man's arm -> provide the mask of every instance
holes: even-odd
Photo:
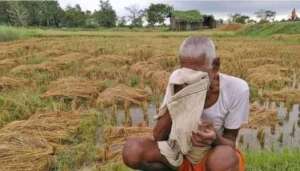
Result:
[[[155,140],[155,141],[159,141],[168,140],[171,129],[172,123],[172,121],[168,109],[167,112],[158,119],[156,124],[153,130],[153,136]],[[174,92],[176,93],[178,92],[186,86],[188,85],[186,84],[182,85],[174,85]]]
[[[235,147],[237,135],[238,135],[239,129],[226,129],[225,127],[224,131],[223,136],[217,133],[216,139],[213,143],[212,145],[214,146],[221,145],[228,145],[234,147]]]
[[[238,133],[239,129],[224,129],[223,135],[219,134],[216,130],[215,131],[211,122],[203,122],[203,123],[199,125],[198,131],[193,133],[192,136],[192,141],[193,145],[199,147],[203,147],[213,145],[211,146],[224,145],[228,145],[232,147],[235,147],[235,143]]]
[[[169,112],[167,111],[164,115],[159,118],[153,130],[153,136],[155,140],[155,141],[159,141],[168,140],[169,136],[171,130],[172,122]]]

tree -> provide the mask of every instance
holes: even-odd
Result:
[[[9,19],[9,21],[12,25],[19,26],[27,26],[28,24],[29,13],[28,11],[20,2],[16,1],[10,1],[9,4],[9,6],[7,10],[8,15]]]
[[[42,1],[41,4],[41,10],[40,25],[45,26],[54,26],[59,27],[59,25],[61,21],[62,15],[63,17],[63,12],[59,5],[57,1]]]
[[[265,11],[267,19],[268,20],[274,21],[275,20],[276,12],[275,11],[267,10]]]
[[[232,15],[231,14],[231,19],[233,23],[238,23],[243,24],[247,23],[250,18],[249,16],[238,14],[240,13],[236,13]]]
[[[109,1],[110,0],[103,1],[105,0],[100,0],[100,10],[96,12],[95,13],[96,18],[98,23],[100,26],[109,27],[114,27],[116,25],[117,17],[116,13],[113,9]]]
[[[63,16],[62,25],[68,27],[81,27],[85,26],[86,17],[84,12],[81,9],[80,5],[78,4],[74,6],[76,7],[67,6]]]
[[[134,5],[127,7],[124,8],[129,12],[129,16],[128,16],[130,23],[131,21],[131,26],[136,27],[142,27],[143,23],[143,22],[144,12],[145,14],[144,10],[139,9],[138,6]]]
[[[216,24],[217,24],[215,19],[213,15],[203,15],[203,26],[206,26],[211,29],[214,28],[216,28]]]
[[[276,14],[276,12],[275,11],[260,9],[262,10],[260,10],[256,12],[255,11],[256,17],[260,19],[260,22],[265,22],[274,21]]]
[[[118,21],[118,26],[121,27],[125,27],[127,23],[126,17],[124,16],[123,16],[119,18]]]
[[[9,6],[8,2],[4,1],[0,1],[0,24],[9,24],[9,15],[7,11],[9,7]]]
[[[58,27],[60,21],[62,10],[59,5],[57,1],[11,1],[9,2],[0,2],[0,22],[2,21],[6,23],[7,24],[9,23],[13,25],[17,25],[22,26],[26,25],[33,26],[54,26],[54,25]]]
[[[151,4],[147,10],[146,11],[147,20],[150,26],[154,26],[156,24],[160,24],[160,25],[164,23],[165,19],[170,16],[171,12],[174,9],[170,6],[165,4]]]
[[[90,12],[92,11],[87,10],[86,12],[85,10],[85,15],[86,19],[85,23],[85,27],[90,28],[95,28],[99,25],[98,24],[96,20],[95,13]]]

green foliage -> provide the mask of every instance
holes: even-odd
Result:
[[[210,28],[216,28],[216,21],[213,15],[203,15],[202,19],[203,17],[203,25],[208,26]]]
[[[133,171],[133,170],[125,166],[123,163],[119,162],[110,162],[105,165],[106,166],[101,167],[101,171]]]
[[[300,155],[300,150],[298,149],[284,149],[286,150],[274,152],[270,151],[250,151],[246,152],[246,170],[249,171],[281,171],[286,170],[291,171],[295,171],[300,169],[300,163],[299,159]]]
[[[245,154],[246,164],[246,171],[281,171],[285,170],[290,171],[298,171],[300,168],[300,163],[299,159],[300,155],[300,150],[298,149],[284,149],[286,150],[276,152],[270,151],[248,151],[243,154]],[[102,169],[105,171],[130,171],[132,170],[128,168],[122,163],[110,163],[105,165],[106,166]]]
[[[132,75],[129,80],[130,80],[130,85],[131,87],[135,87],[138,86],[139,82],[140,84],[140,77],[137,75]]]
[[[238,13],[234,14],[231,16],[232,23],[233,21],[233,23],[237,23],[244,24],[248,22],[246,21],[248,21],[250,17],[245,15],[242,15]]]
[[[0,4],[1,5],[0,10],[0,23],[4,24],[8,24],[18,26],[28,26],[26,25],[35,26],[54,26],[58,27],[62,13],[62,9],[59,6],[58,2],[56,1],[1,1]]]
[[[118,19],[118,27],[125,27],[127,22],[126,17],[124,16],[119,18]]]
[[[0,26],[0,42],[9,41],[16,40],[22,37],[24,36],[14,29],[9,29],[9,27]]]
[[[201,22],[203,18],[199,11],[195,10],[190,10],[188,11],[174,11],[172,14],[172,16],[174,16],[176,20],[191,22]]]
[[[300,22],[281,22],[279,23],[273,23],[257,24],[249,26],[244,29],[237,34],[243,35],[252,36],[270,36],[276,34],[300,34]]]
[[[62,25],[66,27],[77,27],[84,26],[85,24],[86,17],[84,12],[82,11],[80,6],[78,4],[74,7],[68,6],[65,11],[64,14]]]
[[[21,2],[13,1],[11,2],[9,2],[9,9],[8,7],[7,12],[9,16],[9,20],[12,25],[21,26],[27,26],[27,25],[29,21],[29,15],[28,10]]]
[[[34,36],[38,36],[40,35],[38,31],[36,30],[27,29],[11,27],[7,26],[0,26],[0,42],[10,41],[15,40],[22,38],[25,38]]]
[[[96,12],[95,12],[94,16],[95,14],[97,22],[100,25],[98,26],[109,27],[114,27],[116,24],[117,17],[116,13],[112,8],[111,4],[110,4],[109,0],[103,1],[104,0],[100,0],[100,10]]]
[[[164,23],[165,19],[170,15],[173,9],[171,6],[164,4],[151,4],[147,10],[146,9],[147,16],[147,20],[150,26],[154,26],[156,24],[160,24],[160,25]]]
[[[92,111],[92,110],[84,114],[84,115],[80,124],[80,126],[77,133],[76,132],[74,136],[72,139],[72,143],[71,147],[60,152],[56,157],[56,162],[55,164],[56,166],[54,170],[60,171],[67,170],[74,170],[77,168],[81,167],[83,165],[89,164],[96,161],[96,153],[97,129],[98,129],[102,126],[104,122],[102,113],[96,112],[98,111]]]
[[[28,15],[28,25],[35,26],[54,26],[59,27],[59,25],[63,12],[59,5],[57,1],[27,1],[22,3],[25,8],[27,9]]]
[[[9,7],[8,3],[6,2],[8,1],[0,1],[0,24],[5,24],[9,23],[9,16],[7,10]]]
[[[128,16],[129,20],[131,23],[131,27],[142,27],[143,22],[142,18],[143,19],[145,12],[145,11],[140,9],[135,5],[131,5],[133,6],[125,7],[125,8],[129,13],[130,15]]]
[[[29,117],[32,114],[36,112],[48,109],[48,110],[52,110],[56,108],[58,104],[50,99],[51,100],[45,100],[41,99],[40,94],[36,91],[30,90],[26,91],[22,90],[14,90],[16,91],[12,91],[5,93],[0,94],[0,107],[1,111],[0,116],[0,127],[9,122],[16,120],[25,119]]]
[[[276,12],[275,11],[260,9],[262,10],[260,10],[256,12],[255,11],[256,17],[260,19],[260,22],[272,21],[270,20],[274,21],[276,14]]]

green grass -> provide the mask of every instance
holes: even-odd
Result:
[[[229,32],[223,31],[218,31],[214,29],[208,29],[196,31],[187,31],[177,32],[169,31],[167,27],[157,28],[131,28],[133,29],[126,28],[97,28],[93,29],[75,28],[43,28],[27,27],[29,28],[21,27],[14,27],[10,26],[0,25],[0,42],[12,41],[15,40],[33,37],[63,37],[86,36],[90,36],[94,37],[94,36],[106,38],[107,37],[128,37],[132,38],[133,36],[137,37],[146,36],[167,38],[172,37],[180,37],[184,38],[191,35],[203,35],[217,37],[227,37],[234,36],[234,32],[228,31]],[[132,32],[136,32],[133,35]]]
[[[249,26],[242,30],[238,33],[239,35],[252,36],[261,36],[261,37],[274,35],[275,34],[300,34],[300,22],[282,22],[278,23],[271,23],[257,24]]]
[[[246,171],[296,171],[300,170],[300,149],[286,149],[279,151],[275,152],[269,151],[248,151],[243,154],[245,154],[246,162]],[[132,171],[131,169],[127,168],[124,164],[120,163],[110,163],[112,164],[107,164],[107,171]]]
[[[82,118],[78,131],[71,138],[70,136],[71,142],[71,146],[59,152],[56,157],[55,168],[52,170],[59,171],[70,170],[74,170],[86,165],[94,164],[96,161],[96,143],[97,139],[96,138],[97,130],[104,122],[103,117],[102,119],[102,114],[96,111],[91,111],[86,113],[86,118]]]
[[[4,42],[8,41],[17,40],[19,39],[31,37],[40,35],[39,30],[37,29],[20,28],[7,26],[1,26],[0,24],[0,42]]]
[[[14,90],[16,91],[5,92],[0,94],[0,110],[1,108],[0,117],[0,127],[12,121],[26,119],[32,114],[36,112],[46,111],[48,110],[52,111],[59,110],[66,110],[68,107],[64,104],[59,103],[53,100],[54,99],[49,99],[45,100],[41,98],[39,93],[35,90]]]
[[[246,165],[247,171],[284,171],[282,170],[289,171],[296,171],[300,170],[300,159],[299,161],[300,155],[300,149],[287,149],[275,152],[267,151],[250,151],[246,152]]]
[[[101,133],[104,127],[110,126],[110,122],[108,117],[103,113],[98,110],[94,109],[90,109],[90,110],[86,112],[81,120],[80,126],[76,133],[74,133],[70,139],[71,141],[70,146],[59,152],[56,156],[55,166],[52,170],[56,171],[75,170],[80,170],[86,167],[90,170],[96,170],[97,154],[98,149],[97,142],[102,141],[104,137],[101,137]],[[108,171],[128,171],[124,170],[125,166],[121,164],[112,163],[108,163],[104,169],[101,170]]]

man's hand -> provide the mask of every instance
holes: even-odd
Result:
[[[197,131],[193,132],[192,133],[192,137],[191,142],[192,140],[192,145],[196,147],[203,147],[212,145],[212,143],[216,140],[217,136],[217,134],[213,126],[212,122],[208,121],[201,121],[203,122],[199,124],[198,129]]]

